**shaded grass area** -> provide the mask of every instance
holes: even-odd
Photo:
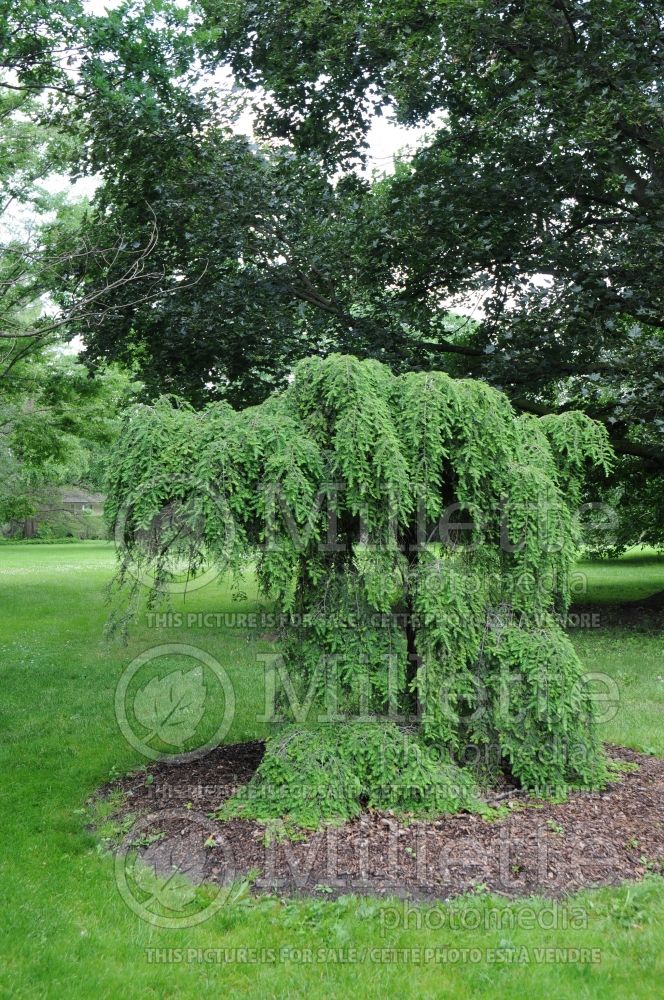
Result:
[[[639,885],[582,894],[572,901],[583,913],[582,926],[539,926],[552,907],[543,901],[508,902],[480,891],[462,902],[408,911],[400,904],[358,899],[291,901],[237,899],[198,927],[178,931],[150,927],[131,911],[118,894],[111,860],[86,830],[86,800],[102,782],[145,763],[119,732],[114,711],[115,687],[122,672],[137,654],[163,643],[189,643],[215,656],[228,672],[236,689],[236,712],[226,742],[265,737],[262,653],[271,648],[259,629],[251,630],[233,615],[262,609],[248,581],[246,602],[234,604],[227,585],[214,584],[172,604],[183,622],[142,618],[131,631],[128,646],[103,640],[104,587],[113,572],[114,556],[111,545],[87,543],[83,545],[7,546],[0,551],[1,815],[2,954],[0,994],[15,997],[129,998],[260,997],[457,997],[648,998],[659,995],[664,967],[664,881],[654,876]],[[573,640],[588,669],[608,676],[618,688],[615,710],[601,732],[605,739],[664,755],[662,638],[625,629],[573,632]],[[583,600],[615,601],[641,597],[664,588],[664,560],[643,552],[619,561],[585,564],[590,587]],[[600,949],[602,961],[569,961],[570,949]],[[557,960],[540,949],[562,948]]]
[[[592,561],[584,560],[577,565],[577,574],[580,578],[578,590],[574,599],[576,603],[609,604],[642,600],[664,590],[664,555],[646,547],[635,547],[619,558]]]

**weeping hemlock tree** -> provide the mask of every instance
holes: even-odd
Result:
[[[604,428],[578,412],[546,417],[516,416],[505,396],[484,384],[430,372],[395,376],[378,362],[337,355],[301,362],[287,390],[241,412],[218,402],[199,412],[167,400],[131,411],[110,472],[107,511],[123,541],[119,581],[126,582],[128,561],[143,560],[163,590],[183,556],[193,571],[208,559],[239,572],[248,559],[256,559],[259,584],[288,622],[282,640],[285,670],[280,671],[284,710],[313,696],[308,720],[320,720],[323,705],[331,724],[306,728],[291,722],[272,739],[251,786],[232,803],[231,810],[261,818],[288,814],[309,826],[322,817],[354,815],[362,804],[428,814],[473,806],[474,777],[507,772],[527,789],[597,787],[607,776],[580,663],[558,620],[569,604],[570,574],[576,548],[575,515],[587,466],[610,467],[611,451]]]

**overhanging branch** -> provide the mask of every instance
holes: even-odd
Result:
[[[656,471],[664,471],[664,450],[648,444],[633,442],[620,435],[612,435],[611,428],[607,427],[612,446],[617,453],[643,459],[646,468]],[[578,408],[572,405],[562,406],[557,408],[531,401],[517,398],[511,400],[512,405],[520,411],[532,413],[539,416],[560,414],[568,410]]]

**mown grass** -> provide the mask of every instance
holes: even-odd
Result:
[[[580,603],[585,601],[597,604],[618,603],[642,600],[664,589],[664,554],[645,547],[634,547],[619,558],[580,561],[576,569],[581,583],[575,600]]]
[[[599,676],[596,689],[607,702],[601,708],[607,720],[603,723],[603,738],[609,742],[620,743],[648,753],[664,756],[664,641],[661,635],[632,626],[607,628],[575,628],[572,633],[577,651],[587,670],[610,678],[614,686],[606,683]],[[577,568],[584,578],[588,590],[577,599],[597,606],[643,600],[664,589],[664,555],[645,548],[634,548],[619,559],[581,562]]]
[[[659,996],[664,966],[664,882],[655,876],[638,885],[581,894],[572,901],[586,912],[587,927],[537,927],[537,916],[549,907],[544,901],[511,902],[481,894],[458,903],[412,912],[404,928],[389,903],[354,898],[284,902],[243,900],[223,908],[207,922],[187,930],[162,930],[144,922],[124,904],[116,887],[112,862],[86,828],[86,800],[104,780],[144,763],[119,733],[114,711],[115,686],[123,670],[138,652],[166,642],[190,643],[213,654],[229,672],[236,689],[237,707],[228,742],[263,736],[263,666],[256,656],[270,647],[265,639],[234,622],[218,627],[151,627],[145,617],[131,630],[128,646],[104,640],[102,633],[107,614],[103,589],[113,570],[113,549],[106,544],[10,546],[0,548],[1,817],[2,955],[0,991],[10,997],[132,998],[257,997],[437,997],[612,998]],[[616,714],[605,726],[606,739],[664,754],[662,638],[653,635],[579,628],[573,638],[588,668],[611,676],[620,691]],[[591,590],[583,599],[662,589],[664,562],[650,557],[646,561],[590,565]],[[259,609],[255,593],[241,606],[233,603],[227,586],[214,584],[173,605],[175,612],[228,614]],[[537,948],[600,948],[600,963],[539,962]],[[322,948],[357,949],[357,962],[306,961]],[[180,949],[184,961],[150,963],[146,949]],[[275,960],[253,962],[234,949],[273,949]],[[230,961],[214,950],[204,962],[186,949],[225,949]],[[480,961],[463,960],[463,949],[480,949]],[[502,926],[493,926],[497,909],[503,910]],[[472,914],[473,920],[458,920],[460,909]]]

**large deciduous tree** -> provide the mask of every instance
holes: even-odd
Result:
[[[540,413],[580,409],[605,423],[620,459],[608,495],[621,511],[617,541],[661,541],[664,533],[662,415],[662,194],[661,17],[655,5],[629,0],[524,3],[390,0],[386,4],[283,2],[220,4],[205,0],[203,25],[185,40],[175,11],[159,34],[147,8],[125,6],[89,31],[91,54],[79,79],[88,96],[73,117],[84,140],[81,165],[104,180],[85,227],[89,244],[123,251],[63,262],[55,279],[65,303],[90,302],[71,327],[85,337],[88,359],[120,359],[138,366],[149,392],[175,391],[198,403],[216,394],[245,406],[285,383],[297,357],[339,350],[385,361],[396,371],[440,369],[480,377],[506,392],[520,410]],[[389,105],[404,124],[428,124],[430,132],[413,158],[400,162],[393,177],[368,182],[348,169],[361,158],[371,116]],[[211,66],[229,62],[240,83],[253,89],[263,137],[260,145],[231,135],[229,106],[186,82],[193,37]],[[452,322],[449,309],[470,297],[484,304],[478,324]],[[134,252],[139,265],[136,285],[117,283]],[[143,265],[147,245],[152,266]]]

